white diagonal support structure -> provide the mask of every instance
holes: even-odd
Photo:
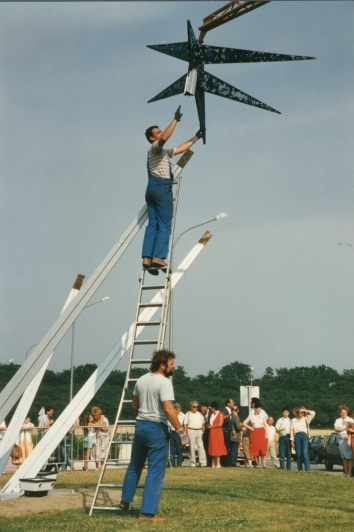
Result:
[[[132,343],[135,323],[133,323],[117,344],[106,357],[55,422],[47,433],[40,441],[26,460],[14,474],[0,493],[20,493],[20,479],[27,478],[34,478],[77,419],[112,371],[130,348]],[[171,289],[173,289],[212,236],[211,232],[206,232],[171,276]],[[148,307],[141,313],[141,320],[146,322],[151,320],[156,311],[155,307]],[[152,299],[151,303],[157,303],[162,301],[163,295],[162,290]],[[143,331],[144,326],[138,326],[137,335]]]
[[[8,461],[12,449],[20,432],[22,425],[31,406],[42,380],[46,370],[49,364],[53,353],[52,352],[44,363],[42,367],[23,394],[9,425],[1,443],[0,452],[0,476],[2,475]],[[80,274],[79,273],[61,312],[62,313],[78,293],[82,285],[85,276]]]

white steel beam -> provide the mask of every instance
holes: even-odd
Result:
[[[88,280],[81,291],[79,296],[73,301],[61,315],[14,376],[1,392],[0,397],[0,418],[4,419],[13,406],[22,395],[32,380],[41,369],[44,363],[77,318],[83,309],[120,258],[134,238],[147,219],[148,215],[147,210],[147,205],[145,204],[128,228]],[[179,176],[182,170],[193,154],[192,150],[187,150],[177,162],[172,171],[175,179]]]
[[[0,476],[2,475],[5,468],[12,449],[15,443],[24,421],[34,399],[50,361],[53,353],[51,353],[40,370],[24,392],[9,425],[1,443],[0,450]],[[76,279],[67,299],[61,312],[62,313],[78,293],[82,285],[85,276],[80,274],[79,274]]]
[[[76,420],[110,374],[131,346],[133,338],[134,322],[121,339],[101,363],[45,435],[36,446],[33,451],[11,478],[0,493],[20,493],[20,479],[29,478],[34,478],[47,460],[73,425]],[[207,231],[171,276],[171,289],[173,289],[186,271],[205,246],[213,234]],[[139,317],[139,321],[150,321],[158,308],[144,308]],[[163,289],[155,295],[151,302],[157,303],[163,301]],[[145,326],[138,326],[137,335],[142,332]]]

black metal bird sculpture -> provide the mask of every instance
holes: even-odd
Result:
[[[187,21],[188,42],[154,45],[148,45],[148,47],[159,52],[178,58],[189,63],[188,72],[149,101],[149,103],[183,93],[189,96],[195,96],[196,103],[200,126],[203,132],[203,142],[206,143],[205,98],[205,92],[257,107],[280,114],[280,112],[209,73],[204,70],[204,65],[209,64],[238,63],[269,62],[317,59],[312,57],[279,54],[221,47],[199,44],[196,39],[190,21]]]

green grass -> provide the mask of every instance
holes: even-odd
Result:
[[[95,511],[92,517],[88,517],[89,499],[86,507],[78,510],[44,513],[10,519],[0,517],[0,532],[54,532],[58,531],[83,532],[101,532],[117,530],[147,530],[180,531],[184,530],[201,531],[245,530],[278,531],[324,531],[353,530],[354,506],[353,494],[354,479],[318,473],[304,473],[272,470],[230,469],[195,469],[183,468],[166,471],[165,484],[160,502],[158,515],[167,519],[162,524],[140,523],[133,514],[124,515],[120,513]],[[55,489],[77,489],[94,490],[98,477],[97,472],[68,472],[59,474]],[[109,471],[105,480],[118,482],[122,480],[125,471]],[[138,496],[135,505],[139,506],[141,489]],[[8,479],[4,478],[0,483],[4,484]]]

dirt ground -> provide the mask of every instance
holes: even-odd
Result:
[[[8,518],[25,516],[31,514],[35,514],[43,512],[62,511],[83,508],[90,508],[94,494],[94,490],[75,490],[75,494],[63,489],[64,490],[52,490],[47,496],[41,497],[27,497],[23,496],[19,498],[5,501],[0,501],[0,515]],[[121,491],[113,490],[104,490],[97,500],[98,505],[102,504],[115,506],[120,500]]]

